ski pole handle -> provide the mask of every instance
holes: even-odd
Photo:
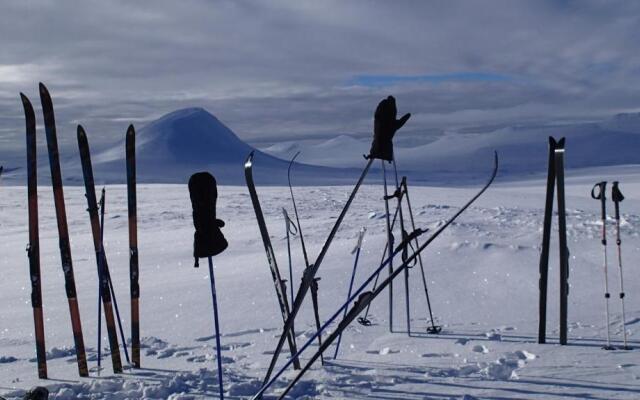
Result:
[[[355,254],[359,249],[361,249],[363,239],[366,232],[366,227],[362,227],[358,234],[357,244],[351,252],[351,254]]]
[[[606,198],[605,194],[607,181],[603,181],[595,184],[591,192],[591,197],[596,200],[600,200],[601,204],[601,217],[604,222],[606,219]]]
[[[620,220],[619,205],[620,202],[624,200],[624,197],[619,188],[619,183],[618,181],[614,181],[612,185],[612,199],[614,203],[615,207],[615,216],[616,220]]]

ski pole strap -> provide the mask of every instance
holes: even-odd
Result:
[[[285,208],[283,206],[282,210],[285,221],[286,229],[289,234],[296,236],[298,232],[298,228],[294,222],[289,216]]]
[[[362,227],[359,232],[358,235],[357,243],[353,250],[352,250],[350,254],[354,254],[360,249],[361,249],[363,238],[366,232],[366,227]]]
[[[606,196],[605,194],[607,181],[603,181],[595,184],[592,189],[591,193],[591,197],[596,200],[600,200],[601,204],[601,217],[603,221],[606,219]]]
[[[400,244],[396,247],[395,252],[396,253],[397,253],[408,246],[412,240],[414,240],[418,237],[424,233],[425,233],[429,230],[427,229],[423,230],[423,229],[418,228],[412,232],[404,237]]]
[[[619,188],[619,183],[618,181],[614,181],[612,185],[612,200],[614,201],[615,211],[615,216],[616,220],[620,219],[619,207],[619,203],[624,200],[624,197]]]
[[[401,189],[401,187],[397,187],[393,194],[389,195],[383,197],[384,200],[389,200],[395,198],[401,198],[403,193]]]

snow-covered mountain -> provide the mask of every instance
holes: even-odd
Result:
[[[254,164],[254,173],[257,184],[286,184],[288,162],[255,149],[243,141],[230,129],[209,112],[201,108],[188,108],[172,112],[138,130],[136,137],[136,151],[138,180],[142,182],[186,182],[192,173],[202,170],[207,170],[213,173],[220,184],[244,184],[244,162],[251,151],[255,151]],[[96,174],[110,181],[124,180],[124,140],[115,146],[96,155],[93,160]],[[339,171],[330,168],[296,164],[294,176],[297,184],[314,184],[340,181],[353,175],[350,171]]]
[[[421,179],[429,180],[467,173],[486,169],[493,151],[497,150],[500,156],[501,175],[515,178],[546,172],[548,136],[566,137],[566,168],[579,168],[628,164],[640,164],[640,118],[640,114],[621,114],[598,123],[590,123],[528,127],[509,127],[482,134],[453,132],[442,136],[430,143],[412,147],[395,146],[395,151],[398,167]],[[266,153],[285,159],[300,151],[299,161],[311,164],[338,167],[357,167],[362,160],[358,155],[369,152],[370,139],[359,139],[342,135],[327,141],[318,143],[290,142],[279,144],[263,149]]]

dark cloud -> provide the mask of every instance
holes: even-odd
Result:
[[[207,108],[246,140],[257,143],[294,138],[316,138],[344,133],[369,136],[372,112],[380,98],[391,92],[397,96],[400,110],[414,113],[406,132],[427,137],[445,130],[566,120],[586,120],[639,109],[640,52],[637,39],[640,35],[640,2],[592,1],[466,2],[370,1],[186,1],[119,1],[31,1],[3,3],[0,10],[0,139],[3,150],[23,146],[23,119],[18,93],[23,90],[38,106],[37,81],[47,82],[54,98],[63,145],[74,145],[75,124],[82,121],[96,145],[106,145],[120,139],[130,121],[139,125],[181,107],[200,106]],[[372,81],[362,77],[386,77],[391,79]],[[485,79],[481,77],[507,77],[503,79]]]

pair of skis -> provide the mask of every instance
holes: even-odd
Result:
[[[59,239],[59,243],[62,267],[65,283],[65,288],[70,314],[79,374],[82,378],[88,376],[88,370],[75,284],[70,247],[58,148],[54,113],[51,97],[46,87],[40,82],[39,89],[44,117],[50,168]],[[39,377],[45,379],[47,374],[44,329],[42,303],[39,246],[37,187],[36,121],[33,107],[27,96],[20,93],[25,113],[27,146],[28,184],[29,226],[29,243],[27,249],[29,259],[30,273],[36,342],[36,351]]]
[[[611,345],[610,328],[609,297],[610,299],[608,276],[607,242],[606,227],[607,212],[606,211],[606,194],[605,196],[607,182],[603,181],[595,184],[591,192],[591,197],[596,200],[599,200],[601,204],[601,212],[602,230],[601,243],[603,247],[604,260],[603,260],[605,299],[605,311],[607,340],[606,344],[603,348],[606,350],[613,350],[616,348]],[[616,239],[620,284],[620,289],[619,296],[621,301],[622,313],[623,349],[631,349],[627,343],[627,338],[625,316],[625,308],[624,297],[625,297],[623,276],[621,247],[620,226],[620,213],[619,206],[624,197],[619,188],[619,181],[614,181],[612,187],[612,198],[615,208],[616,232]]]
[[[389,263],[393,257],[404,251],[407,246],[416,238],[427,231],[425,230],[417,229],[405,237],[396,249],[392,251],[392,255],[381,264],[348,299],[301,348],[273,377],[268,380],[252,398],[254,400],[261,398],[266,391],[286,370],[313,342],[329,326],[355,301],[354,305],[340,322],[337,327],[324,341],[322,346],[315,352],[307,363],[297,374],[280,395],[277,399],[283,399],[304,374],[320,356],[341,334],[362,311],[401,273],[413,263],[424,249],[434,240],[475,201],[484,193],[494,180],[498,169],[498,157],[496,152],[494,159],[494,167],[488,182],[464,205],[448,220],[441,226],[422,244],[395,269],[392,274],[382,281],[375,290],[365,292],[366,287],[378,276]],[[371,163],[371,158],[354,190],[356,191]],[[351,202],[348,201],[345,207],[345,211]]]
[[[557,185],[557,207],[559,238],[560,280],[560,336],[559,341],[561,345],[567,344],[567,317],[569,286],[568,282],[569,272],[569,250],[567,244],[564,181],[564,166],[565,138],[556,141],[553,137],[549,137],[548,171],[545,208],[543,224],[543,237],[539,268],[540,277],[539,286],[540,293],[539,300],[539,322],[538,343],[546,343],[546,313],[549,251],[553,206],[554,189]]]
[[[113,314],[114,308],[117,317],[125,354],[127,361],[130,362],[114,291],[102,242],[102,231],[104,224],[99,222],[98,211],[89,145],[84,129],[79,124],[77,132],[77,136],[83,172],[87,200],[97,264],[98,264],[99,294],[104,308],[114,373],[122,372],[117,335]],[[137,242],[137,227],[135,165],[135,128],[130,124],[126,134],[126,153],[129,229],[130,263],[131,324],[132,362],[135,368],[140,368],[139,315],[139,296]],[[104,218],[104,190],[103,188],[101,203],[102,218]],[[97,363],[100,364],[100,356]]]
[[[40,82],[39,89],[44,118],[58,232],[61,260],[70,314],[78,367],[80,376],[88,377],[88,371],[74,276],[65,206],[53,104],[48,89]],[[27,247],[30,275],[32,304],[34,319],[38,376],[43,379],[47,378],[46,354],[42,303],[38,222],[36,126],[35,112],[27,96],[20,93],[25,115],[27,154],[29,229],[29,243]],[[133,172],[128,179],[130,222],[132,213],[135,221],[135,157],[127,151],[127,170]],[[136,313],[133,312],[134,302],[132,300],[132,310],[133,328],[132,340],[134,348],[134,366],[139,366],[139,345],[137,328],[137,300],[135,304]],[[135,282],[132,275],[132,294],[134,283],[137,291],[137,249],[134,258],[132,253],[131,261],[132,271],[135,271]],[[136,247],[135,235],[131,238],[131,232],[137,229],[130,224],[130,241],[132,250]],[[97,213],[97,208],[90,205],[88,211]],[[93,200],[95,204],[95,190],[86,190],[89,194],[93,193]],[[116,368],[118,364],[114,361],[114,372],[121,368]],[[101,264],[103,256],[99,256],[97,263]],[[131,141],[127,138],[127,150]],[[94,223],[92,214],[92,232]],[[101,242],[98,249],[101,254]],[[112,356],[118,359],[119,355]]]

